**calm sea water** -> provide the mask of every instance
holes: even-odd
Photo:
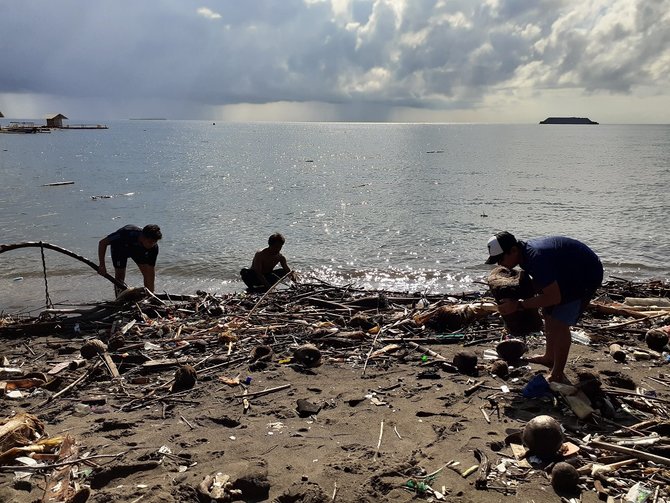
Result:
[[[157,265],[157,291],[192,294],[199,288],[215,294],[243,290],[238,273],[273,232],[280,231],[288,238],[284,251],[290,265],[307,277],[315,276],[330,282],[413,292],[456,292],[482,289],[480,282],[487,274],[485,242],[492,233],[505,229],[522,238],[561,233],[587,242],[602,258],[607,275],[634,279],[667,278],[669,274],[670,156],[670,125],[605,125],[595,126],[370,124],[332,123],[216,123],[197,121],[117,121],[100,131],[63,131],[34,135],[0,135],[0,244],[40,240],[69,249],[97,262],[97,241],[124,224],[159,223],[164,233]],[[0,311],[11,312],[43,306],[46,298],[41,257],[38,248],[0,253]],[[112,296],[112,286],[82,263],[48,250],[45,255],[50,298],[57,303],[104,300]],[[131,285],[142,284],[137,268],[130,262],[127,279]],[[44,187],[57,181],[75,181],[74,185]]]

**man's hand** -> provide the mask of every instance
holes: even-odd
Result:
[[[98,274],[103,275],[107,274],[107,272],[105,264],[100,264],[98,268]]]
[[[509,300],[511,299],[507,299],[498,305],[498,311],[501,315],[505,316],[514,313],[520,309],[519,301],[515,299]]]

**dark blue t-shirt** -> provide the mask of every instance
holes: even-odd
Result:
[[[126,225],[106,237],[109,241],[113,258],[131,258],[138,264],[147,264],[155,267],[158,252],[158,244],[147,250],[139,241],[139,237],[142,233],[142,229],[133,225]]]
[[[524,242],[520,240],[523,261],[520,265],[533,279],[535,286],[538,290],[546,287],[555,281],[559,284],[561,295],[561,303],[583,298],[586,294],[591,294],[601,284],[603,277],[603,268],[598,256],[586,245],[578,240],[561,236],[551,236],[543,238],[534,239]]]

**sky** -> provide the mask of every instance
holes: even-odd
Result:
[[[6,118],[40,118],[60,112],[72,119],[162,118],[231,121],[323,121],[535,123],[549,116],[580,116],[604,123],[670,123],[670,0],[0,0],[0,110]]]

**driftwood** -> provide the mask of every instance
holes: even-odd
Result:
[[[84,314],[97,318],[94,323],[82,324],[80,333],[72,331],[45,345],[31,345],[8,341],[3,371],[14,383],[37,379],[23,373],[17,362],[27,362],[33,372],[48,372],[45,392],[54,393],[43,403],[39,393],[22,400],[48,419],[80,403],[93,407],[95,399],[121,414],[155,404],[163,407],[162,418],[175,405],[203,406],[213,395],[228,408],[245,405],[244,411],[259,397],[292,389],[289,383],[254,391],[245,387],[257,382],[254,372],[282,365],[311,376],[310,360],[296,358],[296,350],[312,344],[324,367],[339,361],[383,373],[397,364],[417,369],[421,379],[442,379],[462,402],[472,402],[475,393],[491,404],[491,411],[498,409],[498,423],[523,420],[512,410],[521,388],[481,373],[490,371],[488,362],[478,365],[478,381],[445,374],[459,371],[447,356],[446,344],[487,343],[494,359],[503,324],[490,298],[468,299],[458,305],[450,295],[430,299],[436,309],[422,310],[405,307],[412,301],[424,298],[389,292],[363,291],[321,283],[300,283],[261,294],[166,296],[163,304],[130,289],[118,300],[87,309],[45,311],[45,315],[61,324]],[[603,494],[602,488],[618,498],[637,481],[660,488],[658,502],[667,499],[668,491],[662,483],[668,444],[668,389],[625,391],[619,380],[607,380],[612,386],[599,386],[593,392],[581,375],[577,386],[551,385],[562,406],[553,409],[573,447],[560,452],[583,473],[582,483]],[[611,343],[625,344],[633,365],[643,337],[650,329],[668,326],[663,319],[649,317],[620,322],[609,316],[595,315],[593,305],[579,323],[594,345],[606,353]],[[541,471],[531,472],[528,462],[491,449],[474,453],[480,463],[457,473],[466,476],[477,471],[476,489],[512,491],[532,477],[543,476]],[[111,387],[115,372],[102,372],[104,351],[96,353],[86,369],[81,369],[76,348],[92,337],[105,342],[121,379]],[[420,322],[417,314],[438,313],[446,305],[457,308],[458,334],[442,333]],[[617,283],[603,286],[602,292],[617,303],[625,297],[648,297],[658,292],[668,296],[666,287],[643,285],[637,295],[635,285]],[[613,470],[623,455],[641,466],[623,470],[619,485],[591,473],[596,464]],[[175,367],[189,363],[198,374],[193,387],[170,393]],[[94,492],[129,474],[118,466],[94,472],[88,479]],[[60,461],[50,453],[41,463],[24,470],[48,474],[59,465],[85,463],[85,457]],[[645,365],[661,365],[665,356],[648,350]],[[444,412],[418,410],[417,417],[437,416],[456,417],[447,407]],[[0,335],[23,323],[0,317]],[[464,318],[461,311],[489,305],[491,311]],[[660,372],[647,380],[670,388],[668,376]],[[132,470],[152,470],[155,464],[136,464],[130,459],[123,461]],[[54,473],[51,480],[66,488],[68,473]],[[532,377],[520,367],[516,371],[521,385]],[[494,426],[496,416],[479,406],[485,420]],[[380,391],[407,390],[401,380]],[[190,415],[171,412],[192,429],[199,426],[184,419]],[[14,451],[25,457],[24,449],[43,448],[34,443]],[[608,407],[617,413],[608,415],[602,396],[612,399]],[[224,417],[219,424],[240,425],[239,421]],[[580,364],[575,360],[568,363],[574,373]],[[504,440],[515,453],[514,439]],[[257,348],[262,347],[267,358],[259,358]],[[422,389],[411,388],[418,401]],[[661,467],[643,464],[647,462],[662,463]],[[386,307],[379,303],[383,298],[389,301]],[[48,451],[56,452],[56,441]],[[49,336],[53,330],[47,329],[42,335]],[[131,421],[119,418],[119,425]],[[421,481],[430,484],[429,475]]]
[[[46,248],[61,253],[78,260],[89,266],[97,272],[99,267],[98,265],[86,258],[66,249],[49,243],[41,242],[25,242],[21,243],[4,245],[0,245],[0,254],[16,249],[27,248]],[[123,282],[118,280],[109,274],[106,273],[101,275],[121,289],[126,289],[127,285]]]
[[[618,453],[629,455],[642,460],[649,461],[667,466],[670,466],[670,458],[668,458],[626,447],[605,442],[597,440],[593,440],[589,443],[592,446]]]

